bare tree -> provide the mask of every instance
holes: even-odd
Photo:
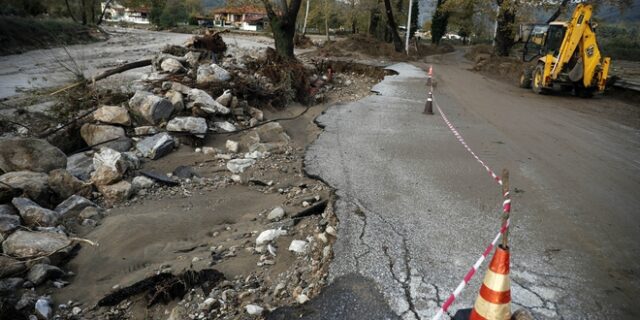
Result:
[[[404,50],[402,40],[399,36],[396,23],[394,19],[391,5],[390,0],[384,0],[385,7],[387,18],[388,29],[391,34],[394,46],[396,52],[403,52]]]

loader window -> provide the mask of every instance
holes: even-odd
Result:
[[[545,42],[545,54],[551,53],[555,56],[557,56],[559,52],[560,47],[564,39],[565,31],[566,31],[566,27],[559,25],[550,25],[547,34],[547,38]]]
[[[531,61],[542,54],[546,32],[548,27],[547,25],[536,25],[531,31],[528,36],[524,46],[523,55],[523,61],[527,62]]]

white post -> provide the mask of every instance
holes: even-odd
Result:
[[[408,56],[409,54],[409,44],[410,28],[412,12],[412,6],[413,0],[409,0],[409,8],[407,20],[406,33],[406,38],[405,49]]]
[[[496,19],[494,25],[492,45],[492,47],[495,47],[496,45],[496,40],[498,28],[498,22],[500,11],[500,7],[498,4],[496,11]]]
[[[306,33],[307,22],[309,10],[309,6],[310,0],[307,0],[306,5],[306,11],[304,20],[303,31],[303,35],[307,34]]]

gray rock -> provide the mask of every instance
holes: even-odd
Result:
[[[160,65],[161,70],[165,72],[172,73],[178,73],[186,71],[186,70],[182,64],[177,59],[173,58],[165,58],[167,59],[163,59],[162,63]]]
[[[259,121],[263,121],[264,119],[264,115],[262,111],[261,110],[254,107],[250,107],[249,109],[249,113],[251,116]]]
[[[169,153],[173,150],[174,146],[174,141],[172,137],[167,133],[163,132],[150,137],[145,138],[141,140],[136,144],[136,148],[143,156],[154,160],[160,158]]]
[[[183,56],[191,68],[194,68],[199,65],[198,64],[201,54],[200,52],[198,52],[190,51]]]
[[[212,114],[230,114],[230,109],[222,105],[214,100],[209,94],[202,90],[198,89],[193,89],[189,91],[188,98],[191,102],[187,103],[187,108],[191,109],[192,108],[197,107],[206,112]]]
[[[227,121],[222,121],[220,122],[214,122],[214,126],[224,131],[228,132],[232,132],[237,130],[236,126]]]
[[[174,90],[169,90],[165,95],[165,96],[172,104],[174,108],[175,112],[180,112],[184,110],[185,108],[184,103],[184,99],[183,94],[178,91]]]
[[[231,140],[227,140],[225,144],[225,147],[229,152],[236,153],[239,151],[239,143],[235,141]]]
[[[66,167],[66,157],[62,151],[44,140],[31,138],[0,138],[0,170],[5,172],[20,171],[48,172],[54,169]]]
[[[159,132],[157,127],[151,126],[140,126],[142,127],[138,127],[134,128],[134,133],[137,135],[150,135],[155,134]]]
[[[279,142],[288,143],[292,140],[286,133],[283,127],[277,122],[271,122],[256,128],[256,130],[260,137],[260,142],[270,142],[275,143]]]
[[[253,159],[234,159],[228,161],[226,167],[227,165],[227,169],[233,173],[241,173],[248,168],[257,162]]]
[[[196,117],[176,117],[167,123],[166,129],[169,131],[184,132],[189,132],[196,135],[201,134],[205,134],[208,128],[206,120],[204,118]]]
[[[25,281],[21,278],[13,277],[15,278],[8,278],[0,280],[0,296],[1,296],[14,293],[19,289],[21,288],[24,282]]]
[[[92,174],[91,181],[97,186],[110,184],[121,180],[128,167],[128,165],[121,153],[109,148],[102,148],[98,153],[94,154],[93,162],[96,169]]]
[[[162,83],[162,89],[168,91],[168,90],[172,90],[177,91],[184,95],[187,95],[192,88],[178,82],[168,81]]]
[[[189,179],[193,177],[199,176],[192,167],[188,166],[179,166],[174,169],[172,173],[174,177],[177,177],[183,179]]]
[[[36,301],[35,306],[35,312],[36,314],[39,318],[47,320],[51,318],[53,314],[53,310],[51,304],[51,300],[47,297],[41,297]]]
[[[88,156],[83,153],[80,153],[69,156],[67,159],[67,171],[79,179],[86,181],[90,179],[90,174],[94,169],[93,162],[92,158]]]
[[[222,95],[221,95],[217,98],[216,99],[217,102],[226,107],[230,107],[231,102],[233,98],[233,95],[231,94],[231,90],[225,90]]]
[[[119,151],[126,151],[130,149],[132,144],[131,139],[127,137],[123,128],[110,125],[100,125],[87,123],[82,126],[80,132],[82,138],[88,145],[98,149],[98,148],[107,147]]]
[[[18,215],[18,213],[13,206],[12,206],[8,204],[0,204],[0,214],[7,215]]]
[[[210,65],[200,65],[197,70],[196,83],[200,85],[220,81],[225,82],[231,80],[231,74],[223,68],[214,63]]]
[[[26,270],[26,266],[24,262],[8,257],[4,256],[0,256],[0,279],[16,275],[21,274]]]
[[[11,203],[18,209],[19,213],[26,225],[31,226],[39,226],[46,227],[55,226],[58,221],[59,216],[57,212],[41,207],[36,203],[27,198],[14,198]]]
[[[52,266],[47,264],[34,264],[27,275],[27,279],[32,282],[36,286],[37,286],[43,283],[48,280],[53,279],[58,279],[64,276],[65,272],[56,266]]]
[[[155,183],[153,180],[144,176],[137,176],[133,179],[132,184],[132,186],[134,190],[139,190],[151,188]]]
[[[258,143],[254,144],[249,147],[249,151],[252,152],[259,151],[257,152],[266,153],[268,152],[273,153],[284,153],[286,148],[286,143]]]
[[[20,299],[16,304],[15,306],[16,310],[19,310],[30,309],[34,307],[36,302],[38,298],[37,294],[35,291],[27,290],[22,295]]]
[[[4,183],[14,188],[20,189],[31,199],[32,199],[38,203],[45,205],[49,204],[51,191],[48,185],[48,175],[44,173],[40,173],[28,171],[13,171],[0,176],[0,182]]]
[[[7,238],[13,231],[22,225],[20,221],[20,217],[17,215],[0,213],[0,242]]]
[[[6,239],[2,244],[3,251],[4,253],[14,257],[23,258],[49,255],[55,252],[69,247],[71,243],[70,239],[64,234],[48,232],[34,232],[21,230],[17,230]]]
[[[117,183],[110,185],[102,185],[98,186],[98,190],[101,192],[104,197],[106,203],[112,205],[119,202],[126,200],[131,196],[132,192],[132,187],[130,183],[124,180]]]
[[[65,199],[75,194],[77,194],[86,197],[90,197],[93,189],[90,183],[86,183],[80,180],[64,169],[57,169],[49,172],[48,182],[50,189],[56,194],[63,199]]]
[[[85,207],[78,215],[78,219],[79,221],[83,221],[86,219],[91,219],[95,220],[99,219],[101,212],[99,208],[95,207]]]
[[[131,125],[131,117],[130,117],[127,109],[117,106],[102,106],[96,110],[93,114],[93,118],[98,121],[109,124],[117,124],[127,126]]]
[[[300,240],[292,240],[288,249],[289,251],[293,251],[297,254],[306,254],[308,250],[308,244],[306,241]]]
[[[76,195],[72,195],[56,207],[55,210],[59,215],[60,217],[65,218],[78,215],[87,207],[97,207],[97,205],[91,201],[83,197]]]
[[[271,221],[278,221],[282,219],[285,215],[285,210],[281,207],[277,207],[270,211],[266,218]]]
[[[122,158],[126,165],[128,171],[129,170],[135,170],[140,169],[142,164],[141,161],[135,152],[130,151],[128,152],[124,152],[121,154]]]
[[[152,94],[148,92],[141,91],[137,91],[133,97],[128,101],[132,111],[152,125],[158,124],[169,119],[174,110],[174,108],[170,101],[161,97]]]
[[[245,306],[245,308],[246,312],[251,315],[261,315],[264,309],[261,307],[257,305],[251,304],[249,304]]]

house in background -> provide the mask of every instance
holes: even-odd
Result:
[[[234,27],[240,29],[240,30],[255,31],[263,30],[267,22],[267,15],[265,9],[261,7],[246,5],[248,6],[234,7],[230,7],[220,8],[212,10],[212,14],[214,18],[214,26],[223,27]]]
[[[123,22],[141,24],[149,24],[149,11],[146,7],[131,8],[125,7],[115,1],[109,2],[101,2],[101,8],[105,13],[104,20],[112,22]]]

